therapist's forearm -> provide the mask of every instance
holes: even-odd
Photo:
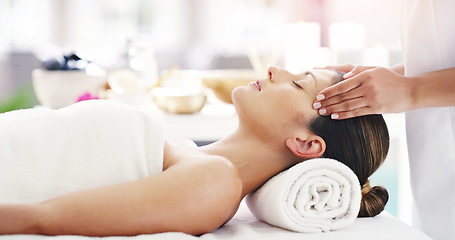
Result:
[[[391,66],[390,65],[389,69],[396,73],[401,74],[399,75],[404,75],[404,64],[399,64]]]
[[[446,69],[432,72],[413,77],[412,81],[410,81],[412,94],[411,95],[412,100],[411,100],[413,108],[438,107],[455,106],[455,68],[449,68],[451,69]]]

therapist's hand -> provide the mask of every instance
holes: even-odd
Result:
[[[347,72],[344,76],[345,80],[323,90],[318,94],[317,99],[312,106],[319,110],[319,114],[324,115],[330,115],[334,119],[345,119],[369,114],[390,113],[402,112],[408,110],[411,103],[411,91],[409,83],[410,79],[383,67],[376,67],[356,66],[348,64],[334,67],[327,67],[330,69]]]

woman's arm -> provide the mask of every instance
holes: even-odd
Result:
[[[176,164],[160,174],[136,181],[123,184],[77,192],[61,196],[42,203],[31,205],[0,205],[0,234],[27,233],[54,235],[69,234],[95,236],[122,235],[133,235],[174,231],[183,232],[196,235],[212,231],[220,226],[234,215],[240,201],[241,189],[241,182],[236,169],[227,160],[213,157],[209,159],[188,161],[189,163]]]
[[[335,118],[341,119],[376,113],[395,113],[425,107],[434,107],[455,106],[455,68],[447,69],[428,73],[413,77],[406,77],[400,74],[404,70],[400,65],[393,69],[389,69],[378,67],[363,67],[359,66],[352,69],[345,76],[346,80],[323,90],[315,104],[321,115],[331,115]]]

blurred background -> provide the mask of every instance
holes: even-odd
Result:
[[[380,46],[390,49],[397,49],[398,41],[399,4],[392,0],[369,0],[365,1],[351,0],[338,1],[334,0],[219,0],[215,1],[205,0],[0,0],[0,101],[8,97],[18,88],[29,81],[32,69],[40,67],[40,61],[59,53],[78,50],[88,52],[96,63],[106,69],[118,67],[125,63],[126,59],[128,38],[143,37],[150,38],[159,70],[168,69],[175,65],[185,69],[252,68],[248,58],[246,34],[254,28],[275,37],[283,37],[286,24],[302,22],[317,22],[320,26],[320,47],[330,47],[329,30],[331,24],[341,22],[360,23],[363,27],[364,35],[360,35],[361,39],[356,39],[359,48],[372,48]],[[283,48],[281,48],[278,64],[283,66]]]
[[[400,7],[396,0],[182,0],[0,0],[0,112],[39,105],[32,85],[32,70],[43,68],[43,61],[72,52],[82,53],[107,72],[126,67],[135,68],[134,57],[144,56],[142,63],[149,63],[147,70],[152,77],[148,84],[155,84],[163,73],[173,68],[196,70],[231,69],[251,69],[260,77],[269,64],[273,64],[294,71],[302,71],[310,67],[344,63],[388,66],[402,62],[399,44],[399,17]],[[392,140],[390,154],[385,166],[374,177],[372,183],[386,185],[391,196],[387,211],[409,223],[411,204],[408,181],[406,144],[404,138],[403,117],[399,114],[387,116]]]

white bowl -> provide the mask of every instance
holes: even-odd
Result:
[[[106,82],[104,72],[99,72],[95,74],[89,74],[84,71],[52,71],[37,69],[32,72],[32,80],[35,93],[38,100],[43,106],[49,107],[55,109],[70,105],[76,102],[80,96],[86,93],[90,93],[93,96],[98,96],[99,92],[104,86]]]
[[[193,113],[198,112],[202,109],[205,104],[206,99],[206,95],[199,91],[195,91],[179,88],[175,88],[157,87],[151,91],[154,101],[158,107],[166,111],[171,113],[184,114],[189,114]]]

